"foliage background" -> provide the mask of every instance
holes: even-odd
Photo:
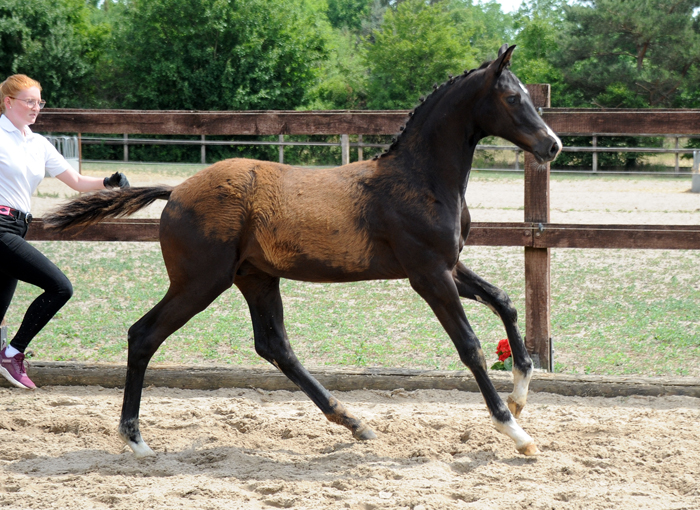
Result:
[[[435,84],[493,58],[503,42],[518,44],[512,68],[524,83],[551,83],[553,107],[700,108],[700,0],[525,0],[516,13],[504,13],[497,2],[468,0],[50,0],[0,0],[0,77],[23,72],[42,82],[44,97],[51,107],[223,110],[278,109],[411,109]],[[197,161],[196,147],[134,147],[132,158],[155,161]],[[120,148],[89,146],[86,159],[118,159]],[[638,160],[638,156],[610,155],[600,166],[624,167]],[[558,163],[574,167],[590,165],[585,156],[564,155]],[[305,154],[310,163],[322,164],[333,155],[315,150]],[[222,146],[211,153],[221,158],[240,155],[240,149]],[[612,144],[656,145],[658,140],[637,139],[602,142]],[[256,148],[245,155],[274,159],[274,149]],[[690,139],[687,146],[697,146],[700,141]]]

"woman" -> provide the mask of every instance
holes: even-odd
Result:
[[[19,280],[38,286],[45,291],[29,307],[17,332],[8,346],[0,346],[0,373],[11,383],[20,388],[35,389],[35,385],[27,376],[23,353],[31,341],[73,294],[71,282],[55,265],[24,239],[32,218],[30,212],[31,196],[47,172],[78,192],[118,187],[128,187],[129,183],[121,172],[104,179],[82,175],[75,171],[46,138],[33,133],[28,127],[35,122],[46,101],[41,101],[41,87],[38,82],[24,75],[18,74],[8,77],[0,86],[0,221],[0,321],[4,318]]]

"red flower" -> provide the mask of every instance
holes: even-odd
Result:
[[[503,361],[510,357],[511,357],[511,351],[509,343],[507,339],[503,339],[499,341],[496,352],[498,356],[499,361]]]

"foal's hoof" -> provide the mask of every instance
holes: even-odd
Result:
[[[129,437],[121,433],[118,434],[122,440],[132,451],[134,455],[137,459],[145,458],[155,456],[156,454],[139,436],[137,440],[130,439]]]
[[[373,430],[365,425],[363,425],[352,433],[355,439],[363,441],[376,439],[376,435]]]
[[[508,396],[507,400],[507,404],[509,409],[511,413],[516,419],[519,418],[522,411],[524,407],[524,403],[523,405],[518,404],[511,396]]]
[[[156,456],[156,454],[145,442],[140,444],[129,444],[134,454],[135,458],[140,459]]]
[[[518,452],[526,456],[536,456],[541,455],[541,452],[534,443],[530,443],[530,444],[524,447],[520,448],[518,448]]]

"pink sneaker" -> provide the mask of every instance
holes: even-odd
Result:
[[[24,361],[25,356],[23,353],[19,353],[12,357],[6,357],[6,347],[0,353],[0,375],[4,376],[7,380],[15,386],[20,388],[33,390],[37,386],[28,378]]]

